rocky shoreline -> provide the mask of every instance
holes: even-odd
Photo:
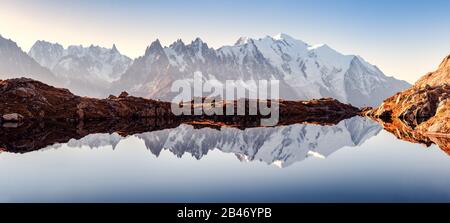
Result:
[[[440,147],[445,152],[450,155],[450,54],[442,62],[436,71],[428,73],[420,79],[411,87],[388,98],[377,108],[367,108],[362,110],[361,114],[371,118],[379,123],[386,131],[390,132],[399,139],[415,143],[420,143],[429,146],[434,143]]]
[[[450,54],[442,62],[436,71],[428,73],[418,81],[411,87],[388,98],[378,107],[373,109],[366,109],[363,114],[388,123],[398,123],[402,125],[410,130],[424,134],[433,135],[450,136]],[[401,122],[394,122],[398,120]]]
[[[21,78],[0,81],[0,150],[22,153],[36,150],[55,143],[64,143],[71,139],[78,139],[93,133],[111,133],[116,132],[122,136],[176,127],[182,124],[188,124],[198,128],[206,127],[219,129],[224,126],[242,129],[261,126],[262,115],[192,115],[174,116],[171,111],[171,103],[130,96],[125,92],[117,96],[110,96],[105,99],[99,99],[76,96],[66,89],[56,88],[31,79]],[[277,103],[279,110],[279,122],[275,125],[288,125],[300,123],[311,123],[323,125],[334,125],[345,119],[358,115],[359,109],[330,98],[308,101],[269,101],[268,103]],[[236,106],[239,101],[218,101],[214,107],[225,110],[227,105],[232,104]],[[212,105],[208,103],[195,104],[193,100],[186,105],[191,107],[191,112],[200,105],[207,107]],[[246,100],[246,111],[254,104]]]
[[[66,89],[56,88],[35,80],[24,78],[19,78],[0,81],[0,118],[2,122],[45,121],[51,121],[74,122],[94,120],[137,119],[156,117],[175,117],[171,110],[172,103],[159,101],[137,97],[129,96],[126,92],[122,92],[119,96],[110,96],[105,99],[99,99],[76,96]],[[268,101],[268,104],[275,103],[279,106],[279,113],[281,118],[286,117],[295,117],[300,121],[321,122],[323,121],[331,123],[353,116],[358,115],[359,109],[330,98],[305,101],[289,101],[285,100],[273,101]],[[238,115],[227,117],[220,115],[207,116],[203,113],[194,117],[200,119],[218,119],[228,120],[233,118],[242,119],[243,116]],[[230,103],[236,105],[239,101],[218,101],[214,107],[221,108],[225,110],[225,106]],[[191,101],[191,109],[193,110],[197,106]],[[177,116],[179,118],[193,118],[190,116]],[[256,115],[257,119],[263,117],[262,115]],[[247,99],[246,108],[248,110],[249,104]],[[247,115],[243,117],[252,117]]]
[[[170,104],[147,99],[129,96],[124,93],[118,97],[111,97],[107,99],[98,99],[76,96],[66,89],[52,87],[41,82],[25,78],[19,78],[0,81],[0,115],[4,121],[44,120],[72,121],[96,119],[107,119],[111,117],[122,118],[143,117],[164,116],[169,115]]]

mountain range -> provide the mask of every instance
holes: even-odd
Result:
[[[331,97],[356,106],[376,106],[385,98],[410,86],[407,82],[386,76],[382,71],[359,56],[342,54],[327,45],[317,45],[313,46],[284,34],[256,39],[241,37],[233,46],[224,46],[214,50],[199,38],[186,45],[181,39],[168,46],[162,46],[158,39],[148,46],[144,55],[132,60],[118,51],[114,44],[110,49],[91,45],[90,47],[72,46],[65,48],[59,44],[42,41],[37,41],[26,55],[14,42],[0,37],[0,77],[5,78],[21,76],[31,77],[51,84],[56,83],[69,89],[76,94],[86,96],[103,97],[125,91],[133,95],[169,101],[178,93],[170,92],[171,84],[178,79],[193,82],[194,75],[200,75],[205,80],[212,80],[221,85],[227,80],[235,80],[237,87],[255,88],[257,79],[276,79],[280,81],[280,97],[286,99],[307,99]]]
[[[122,75],[121,79],[113,83],[113,91],[118,92],[125,89],[131,92],[131,94],[167,100],[175,97],[170,91],[171,84],[176,80],[184,80],[192,82],[195,73],[201,74],[204,79],[215,80],[223,84],[225,80],[240,80],[240,87],[255,87],[255,80],[266,79],[275,79],[280,80],[280,96],[285,99],[308,99],[326,97],[331,97],[345,103],[350,103],[357,106],[371,106],[379,104],[383,99],[409,86],[406,82],[384,75],[376,66],[371,65],[358,56],[342,54],[325,45],[311,46],[282,33],[274,37],[267,37],[259,39],[241,38],[232,46],[225,46],[215,50],[198,38],[186,45],[180,39],[168,47],[163,47],[157,39],[147,49],[144,56],[137,58],[127,71]]]
[[[132,60],[126,56],[120,54],[115,45],[110,49],[92,45],[87,47],[72,45],[66,49],[58,43],[51,43],[44,41],[37,41],[29,51],[28,55],[37,61],[41,65],[49,69],[60,78],[64,81],[64,86],[75,92],[87,96],[100,97],[107,93],[111,83],[116,80],[118,80],[131,64]]]

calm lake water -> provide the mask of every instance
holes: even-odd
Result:
[[[183,124],[178,127],[123,137],[118,134],[91,134],[81,139],[53,145],[36,151],[20,154],[6,152],[0,153],[0,202],[356,202],[450,202],[450,157],[435,145],[428,147],[399,140],[371,120],[355,117],[331,126],[297,124],[270,128],[251,128],[243,130],[224,127],[220,130],[208,128],[195,129],[191,126]]]

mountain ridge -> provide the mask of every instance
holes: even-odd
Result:
[[[7,39],[0,35],[0,79],[17,78],[25,76],[51,84],[57,86],[62,86],[62,82],[48,69],[44,67],[39,64],[32,58],[27,55],[15,42],[10,39]]]
[[[135,59],[132,65],[112,87],[114,94],[123,90],[128,90],[136,95],[147,97],[157,97],[162,100],[171,100],[175,95],[169,91],[171,83],[176,80],[185,80],[192,83],[193,73],[201,73],[205,80],[217,80],[221,82],[228,80],[236,80],[244,82],[262,79],[280,79],[281,98],[291,100],[295,99],[304,100],[325,97],[333,97],[345,103],[351,103],[357,106],[371,106],[376,105],[390,95],[411,86],[406,82],[384,75],[379,68],[370,64],[359,56],[353,55],[343,55],[325,44],[312,46],[291,37],[286,34],[281,34],[274,37],[269,36],[257,39],[242,37],[233,46],[223,46],[217,49],[211,48],[199,38],[186,45],[182,40],[178,40],[168,46],[162,46],[159,40],[153,42],[147,49],[144,55]]]
[[[106,96],[110,83],[120,77],[130,65],[132,61],[129,57],[122,55],[118,50],[114,43],[111,49],[98,46],[92,44],[87,47],[80,45],[69,45],[66,49],[60,43],[52,43],[42,40],[38,40],[31,48],[28,55],[37,61],[41,65],[48,68],[57,76],[65,81],[65,86],[78,94],[86,96]]]
[[[162,46],[159,40],[155,40],[146,49],[143,55],[132,60],[119,52],[115,44],[110,49],[92,45],[88,47],[72,45],[65,48],[61,44],[39,40],[28,53],[41,67],[46,67],[51,78],[59,79],[63,87],[69,88],[78,95],[97,97],[105,97],[110,94],[117,94],[123,91],[127,91],[134,95],[169,101],[173,99],[177,92],[170,92],[171,84],[177,80],[184,80],[192,83],[194,74],[202,75],[203,81],[213,80],[222,85],[227,80],[237,80],[236,87],[256,88],[256,80],[280,80],[280,95],[283,100],[305,100],[329,97],[361,107],[378,105],[383,99],[410,86],[407,82],[387,76],[377,67],[368,63],[360,56],[342,54],[325,44],[309,45],[286,34],[280,34],[273,37],[269,36],[259,39],[244,37],[239,39],[235,45],[228,45],[215,49],[210,47],[199,37],[186,44],[180,39],[167,46]],[[18,77],[6,72],[5,78]],[[52,83],[46,80],[42,81]]]

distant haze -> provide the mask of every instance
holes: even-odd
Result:
[[[350,0],[294,1],[205,1],[143,1],[133,0],[129,1],[105,0],[92,1],[84,0],[77,1],[61,0],[2,0],[0,10],[0,34],[6,38],[12,38],[26,52],[38,39],[61,43],[64,47],[70,44],[98,45],[110,48],[115,43],[120,52],[132,58],[143,55],[146,48],[154,39],[159,38],[163,45],[168,45],[180,38],[187,42],[199,37],[215,48],[225,45],[232,45],[240,36],[259,37],[284,32],[312,44],[326,43],[335,49],[346,54],[359,54],[371,63],[376,65],[385,73],[412,83],[424,74],[435,69],[443,57],[450,53],[450,1],[441,0],[425,1]]]

